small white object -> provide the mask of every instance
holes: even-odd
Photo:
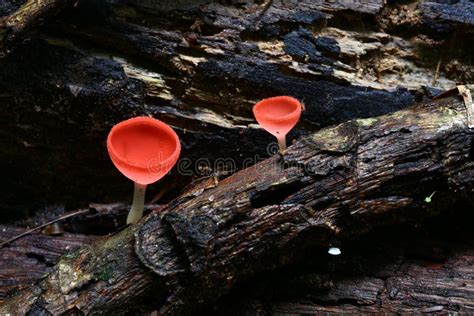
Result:
[[[331,247],[330,249],[329,247],[328,253],[332,255],[339,255],[341,254],[341,250],[339,248],[335,247]]]

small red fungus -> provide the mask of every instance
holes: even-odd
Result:
[[[275,136],[279,142],[280,151],[286,150],[286,135],[297,123],[300,117],[302,109],[301,103],[293,97],[285,96],[278,96],[261,100],[260,102],[256,103],[253,109],[254,116],[259,124],[268,132]]]
[[[110,132],[107,139],[107,147],[111,160],[120,172],[135,183],[135,191],[131,210],[127,219],[127,223],[133,223],[139,220],[142,216],[143,210],[145,191],[147,185],[159,180],[170,171],[177,161],[180,153],[181,147],[178,136],[170,126],[156,119],[148,117],[136,117],[121,122],[113,127]]]

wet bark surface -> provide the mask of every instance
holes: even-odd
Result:
[[[3,301],[8,295],[29,287],[32,283],[46,275],[50,268],[54,266],[60,256],[66,253],[71,252],[81,246],[90,243],[95,240],[94,236],[64,233],[59,237],[39,233],[27,236],[7,247],[1,249],[2,256],[0,262],[1,269],[0,292],[0,301]],[[1,225],[0,228],[0,241],[2,242],[12,237],[25,231],[25,229]]]
[[[206,181],[190,189],[166,206],[152,213],[138,224],[62,257],[46,276],[30,288],[7,300],[1,311],[6,313],[17,310],[21,313],[37,311],[59,314],[72,312],[93,313],[121,313],[157,308],[164,314],[189,313],[206,304],[210,304],[237,285],[263,273],[267,273],[302,260],[305,254],[318,247],[327,247],[371,231],[378,227],[408,222],[419,222],[422,218],[436,215],[445,210],[463,205],[472,209],[468,196],[472,194],[474,165],[472,154],[473,135],[464,100],[458,96],[452,96],[380,117],[350,121],[303,138],[294,144],[282,155],[277,155],[220,181]],[[436,202],[427,202],[426,197],[436,190]],[[468,289],[463,295],[472,300],[471,293]],[[460,301],[458,307],[471,308]]]
[[[262,276],[236,288],[222,299],[213,308],[205,310],[202,314],[212,312],[216,315],[275,315],[327,313],[332,314],[359,313],[445,313],[449,312],[472,313],[474,308],[472,297],[473,270],[472,231],[467,223],[472,220],[472,212],[467,210],[463,212],[461,206],[455,216],[447,215],[423,222],[423,226],[401,225],[376,230],[362,237],[341,245],[342,256],[330,257],[327,253],[327,249],[315,249],[301,263]]]
[[[214,175],[228,175],[243,167],[246,159],[258,160],[269,156],[266,149],[272,138],[256,126],[251,111],[252,104],[261,98],[277,94],[292,95],[304,102],[306,107],[301,123],[290,136],[290,140],[315,131],[322,127],[359,117],[370,117],[398,110],[425,96],[431,96],[441,89],[452,88],[456,82],[469,82],[472,78],[471,19],[459,21],[446,14],[433,16],[427,8],[457,8],[457,5],[410,2],[400,5],[372,2],[365,5],[325,4],[310,1],[298,3],[273,1],[269,6],[250,3],[226,4],[215,2],[193,6],[186,2],[177,2],[165,12],[155,2],[99,3],[83,1],[61,13],[40,18],[34,33],[23,33],[13,51],[0,60],[0,78],[2,113],[2,159],[7,167],[5,177],[10,189],[2,193],[2,213],[5,218],[14,214],[9,209],[34,210],[45,204],[64,203],[70,208],[84,207],[89,201],[114,202],[129,194],[130,186],[112,167],[106,155],[104,140],[110,127],[122,119],[137,115],[152,115],[174,126],[183,141],[183,156],[191,160],[189,174],[199,177]],[[150,189],[151,196],[165,187],[175,188],[165,194],[165,201],[175,196],[191,179],[173,171],[173,176]],[[219,158],[232,158],[235,162],[232,168],[219,166],[215,161]],[[16,2],[6,2],[5,6],[15,6]],[[413,13],[402,19],[407,10]],[[13,14],[9,8],[3,12]]]
[[[327,253],[327,248],[314,248],[304,259],[270,273],[263,273],[236,287],[215,304],[198,309],[197,314],[236,315],[313,313],[318,312],[338,313],[397,312],[472,312],[472,263],[474,259],[472,251],[472,231],[469,224],[472,220],[472,212],[458,204],[456,213],[447,213],[415,225],[395,225],[389,228],[377,229],[363,237],[339,244],[343,252],[342,256],[330,257]],[[61,254],[72,255],[80,243],[89,243],[95,239],[71,234],[61,237],[33,236],[8,248],[2,258],[2,281],[0,285],[0,302],[13,292],[25,288],[48,272]],[[1,230],[1,241],[20,231],[7,227]],[[125,212],[120,216],[124,222],[126,216]]]
[[[19,306],[32,313],[144,312],[156,309],[164,313],[193,312],[198,313],[275,314],[329,312],[472,312],[472,245],[468,227],[457,224],[470,219],[472,187],[472,130],[463,128],[466,119],[461,98],[454,96],[399,112],[417,101],[426,101],[457,84],[473,82],[473,42],[474,7],[471,1],[331,1],[148,1],[29,1],[5,0],[0,5],[0,156],[6,189],[0,197],[0,242],[74,209],[89,207],[91,211],[1,248],[0,298],[11,313]],[[135,115],[149,115],[167,122],[178,132],[183,146],[182,159],[170,176],[150,187],[148,201],[170,205],[151,205],[146,212],[155,212],[137,228],[122,230],[128,206],[120,202],[131,198],[132,185],[112,167],[104,145],[110,126]],[[272,137],[257,126],[250,109],[258,99],[279,94],[293,95],[305,104],[305,112],[287,141],[296,143],[284,157],[275,155]],[[456,238],[440,229],[444,224],[421,220],[448,211],[446,225]],[[336,260],[325,253],[329,245],[343,245],[343,255]],[[404,238],[401,246],[390,237],[399,229]],[[422,224],[416,231],[401,222]],[[434,204],[423,202],[434,192]],[[7,297],[24,290],[13,302]],[[318,130],[349,121],[335,128]],[[395,113],[380,120],[376,116]],[[323,259],[314,261],[313,252]]]

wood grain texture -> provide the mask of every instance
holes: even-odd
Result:
[[[451,214],[424,221],[422,226],[404,225],[396,225],[375,230],[364,236],[339,245],[342,250],[342,255],[334,257],[327,254],[327,248],[316,248],[299,263],[253,279],[235,288],[211,309],[205,309],[213,315],[287,315],[325,313],[332,314],[363,313],[473,313],[473,268],[474,258],[472,239],[473,232],[469,224],[473,219],[472,209],[464,209],[459,205]]]
[[[170,188],[163,198],[167,203],[194,178],[215,176],[221,178],[245,167],[244,162],[249,159],[257,160],[269,157],[266,147],[273,139],[256,125],[251,110],[252,105],[261,98],[282,94],[292,95],[306,104],[302,120],[289,136],[289,141],[331,125],[357,118],[367,118],[397,111],[461,82],[472,82],[472,35],[466,27],[452,21],[444,28],[431,28],[421,17],[421,2],[343,1],[273,1],[267,8],[253,1],[217,2],[178,8],[164,13],[153,7],[154,1],[81,1],[78,6],[44,21],[41,32],[24,34],[30,40],[14,44],[15,52],[0,60],[0,100],[2,115],[0,138],[8,150],[0,151],[0,156],[7,166],[5,176],[7,182],[11,183],[10,190],[1,193],[0,211],[5,217],[12,216],[10,209],[38,209],[38,205],[57,203],[73,204],[72,208],[85,207],[89,201],[105,203],[125,199],[131,190],[129,185],[113,167],[107,156],[104,141],[111,126],[124,119],[139,115],[153,116],[173,126],[183,142],[182,157],[190,159],[191,164],[186,177],[176,172],[148,190],[154,195],[164,187]],[[235,161],[234,169],[215,165],[218,158],[229,158]],[[200,159],[206,159],[206,168],[195,168]],[[33,66],[24,60],[35,60]],[[25,197],[20,202],[18,193]]]
[[[25,237],[0,250],[0,301],[4,300],[7,295],[13,291],[17,291],[28,287],[36,281],[46,275],[50,268],[54,266],[58,257],[68,252],[72,252],[81,246],[90,243],[96,239],[94,236],[90,236],[67,233],[59,237],[36,233]],[[25,231],[25,228],[15,228],[2,225],[0,228],[0,243]]]
[[[41,26],[44,21],[52,17],[62,10],[66,7],[71,5],[77,1],[73,0],[29,0],[24,3],[15,11],[4,17],[0,17],[0,57],[2,57],[9,52],[10,49],[19,42],[29,37],[36,30]],[[10,1],[6,1],[7,6]]]
[[[466,109],[461,98],[453,96],[376,118],[350,121],[303,138],[291,146],[283,156],[278,155],[239,172],[211,187],[191,189],[159,212],[153,213],[135,226],[78,251],[71,257],[63,257],[47,276],[32,287],[7,301],[0,311],[25,313],[34,310],[57,314],[74,311],[86,313],[123,313],[144,308],[157,308],[164,314],[189,312],[203,304],[212,302],[235,286],[260,273],[271,271],[301,259],[309,249],[349,239],[383,225],[419,220],[439,213],[472,194],[474,165],[472,150],[474,134],[467,126]],[[423,198],[437,191],[436,203],[426,203]],[[149,295],[153,295],[154,306],[147,305]],[[367,286],[379,286],[368,281]]]
[[[291,313],[369,313],[472,312],[472,234],[454,243],[447,234],[439,240],[396,230],[401,222],[420,224],[424,218],[448,211],[455,220],[437,225],[458,234],[456,221],[472,222],[472,217],[459,217],[460,204],[472,211],[473,148],[472,131],[466,128],[461,98],[450,97],[396,112],[462,82],[473,81],[472,4],[468,1],[267,1],[161,1],[40,1],[8,0],[0,2],[0,51],[8,54],[0,59],[0,160],[6,163],[2,180],[10,186],[0,195],[0,218],[17,217],[52,201],[85,208],[89,202],[128,200],[131,188],[109,162],[103,142],[111,125],[135,115],[150,115],[173,125],[183,142],[183,154],[194,166],[202,158],[209,159],[205,169],[185,176],[176,172],[149,192],[153,194],[168,186],[164,201],[179,196],[164,208],[160,207],[138,227],[121,232],[59,257],[69,247],[89,243],[98,238],[72,235],[57,237],[33,235],[2,250],[0,296],[15,294],[0,310],[22,314],[141,313],[155,309],[165,314],[193,312],[286,314]],[[269,156],[267,146],[273,139],[255,125],[250,108],[258,99],[279,94],[289,94],[305,102],[306,112],[288,140],[301,139],[283,156],[275,156],[246,170],[245,160],[260,161]],[[97,206],[99,211],[63,224],[68,231],[108,234],[121,226],[127,206]],[[361,241],[359,235],[379,230],[404,235],[406,244],[371,242],[384,239],[376,234]],[[325,255],[328,245],[342,245],[343,253],[338,262]],[[215,166],[214,160],[225,157],[234,159],[235,167]],[[191,177],[205,177],[200,184],[185,188]],[[269,277],[284,271],[292,277],[274,278]],[[313,260],[313,264],[300,269],[299,263]],[[15,233],[7,226],[3,239]],[[341,125],[317,132],[324,127],[349,121]],[[423,200],[436,191],[432,203]],[[314,264],[314,254],[323,261]],[[240,168],[245,170],[226,179]]]

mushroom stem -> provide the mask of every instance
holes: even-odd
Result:
[[[286,135],[282,135],[284,136],[278,136],[277,138],[279,146],[280,152],[281,152],[287,148],[286,145]]]
[[[134,192],[132,205],[128,215],[126,223],[129,224],[133,224],[137,222],[142,218],[144,206],[145,194],[146,189],[147,185],[140,184],[136,182],[134,182]]]

